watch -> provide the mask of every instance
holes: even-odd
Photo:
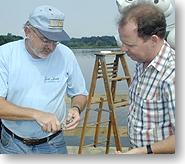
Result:
[[[147,154],[153,154],[153,152],[151,146],[152,145],[146,145],[147,150]]]
[[[81,114],[81,110],[79,106],[78,105],[74,105],[73,107],[72,105],[72,108],[76,108],[78,110],[79,114]]]

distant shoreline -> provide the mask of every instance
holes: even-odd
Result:
[[[90,37],[72,38],[70,40],[66,41],[62,41],[61,43],[67,46],[72,49],[86,49],[103,48],[118,48],[117,42],[114,36],[92,36]],[[13,34],[9,33],[6,35],[0,35],[0,45],[6,44],[6,43],[22,39],[24,38],[21,36],[17,36]]]

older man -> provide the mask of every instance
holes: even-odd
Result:
[[[59,153],[66,154],[67,152],[65,141],[63,135],[62,125],[68,112],[71,119],[67,122],[66,129],[73,129],[78,125],[80,118],[80,112],[84,109],[86,102],[86,97],[87,93],[84,79],[76,59],[72,51],[67,47],[58,42],[69,37],[63,29],[64,14],[57,9],[51,6],[44,5],[38,7],[31,13],[29,18],[24,27],[26,39],[6,44],[0,47],[0,117],[2,120],[2,134],[0,146],[1,153],[53,153]],[[66,94],[71,98],[71,107],[67,113],[64,97]]]

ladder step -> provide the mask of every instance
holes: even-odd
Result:
[[[115,109],[116,108],[123,107],[129,105],[129,104],[128,100],[126,100],[121,102],[115,103],[114,104]]]
[[[90,143],[92,144],[83,145],[82,147],[84,148],[96,145],[94,143]],[[96,144],[99,145],[100,145],[104,143],[104,144],[108,141],[106,140],[102,140],[104,141],[100,141]],[[98,146],[94,146],[96,147]]]
[[[115,77],[109,80],[114,81],[119,81],[126,80],[132,78],[130,76],[127,76],[123,77]]]
[[[128,101],[128,100],[127,96],[126,98],[120,100],[120,97],[119,99],[118,97],[119,100],[115,101],[114,104],[120,103],[121,102]],[[95,100],[90,103],[92,104],[98,104],[102,101],[100,100]],[[107,99],[104,99],[103,102],[106,103],[107,103]],[[96,109],[98,108],[94,109],[94,110],[98,110]],[[103,108],[103,110],[104,110],[104,109]]]
[[[100,100],[95,100],[97,101],[92,101],[91,104],[98,104],[102,101]],[[103,102],[107,102],[107,100],[103,100]]]
[[[104,125],[109,123],[109,120],[105,120],[107,121],[102,121],[99,123],[95,122],[91,122],[86,125],[87,128],[89,128],[93,127],[98,124],[104,124]]]

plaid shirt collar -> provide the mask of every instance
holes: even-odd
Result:
[[[170,47],[168,43],[165,41],[164,42],[164,43],[159,52],[156,56],[147,67],[146,69],[152,66],[153,67],[158,71],[159,71],[160,73],[163,68],[168,57],[169,57],[168,54],[169,53],[163,53],[166,51],[170,51]],[[140,75],[143,71],[143,65],[145,64],[141,63],[138,63],[137,67],[135,68],[138,68],[138,72]]]

